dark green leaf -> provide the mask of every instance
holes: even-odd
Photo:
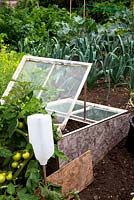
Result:
[[[36,196],[32,194],[27,193],[27,189],[25,188],[22,189],[17,193],[19,198],[19,200],[38,200],[40,199]]]
[[[39,163],[35,160],[31,160],[29,163],[26,171],[25,176],[27,179],[26,186],[27,190],[31,193],[34,192],[35,188],[38,187],[39,183],[41,180],[41,175],[39,167]]]
[[[6,200],[6,199],[5,195],[0,195],[0,200]]]
[[[15,185],[14,185],[11,183],[10,182],[7,186],[7,190],[6,190],[8,194],[13,195],[15,192]]]
[[[59,193],[62,193],[62,186],[55,184],[51,182],[48,182],[47,184],[48,188],[52,190],[53,191],[55,191]]]
[[[10,123],[8,127],[8,130],[7,130],[9,134],[9,138],[11,138],[17,126],[17,121],[15,117],[14,119],[10,120]]]
[[[45,197],[46,200],[63,200],[62,195],[63,194],[55,191],[52,191],[46,186],[43,187],[40,187],[41,191],[41,196]]]
[[[12,156],[12,152],[6,147],[0,147],[0,157],[4,157],[7,158]]]

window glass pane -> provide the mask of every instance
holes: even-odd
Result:
[[[17,80],[20,81],[27,82],[31,82],[33,85],[38,86],[42,86],[44,82],[44,81],[48,75],[48,72],[49,74],[51,67],[52,69],[52,64],[46,63],[36,62],[30,61],[26,61],[21,72],[20,73]]]
[[[78,65],[76,66],[75,66],[56,65],[55,66],[45,86],[45,89],[46,87],[47,91],[42,91],[42,93],[40,96],[45,102],[49,102],[61,99],[72,98],[72,100],[75,96],[78,90],[84,75],[86,71],[86,68]],[[69,106],[68,109],[69,111]]]
[[[90,119],[95,121],[99,121],[114,115],[118,113],[117,112],[107,111],[109,110],[104,110],[100,108],[98,108],[92,107],[94,108],[90,108],[90,109],[86,111],[86,118],[90,120]],[[74,114],[79,117],[83,117],[83,111],[81,112]]]

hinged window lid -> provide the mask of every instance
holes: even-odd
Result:
[[[40,57],[30,56],[24,56],[21,61],[12,78],[12,80],[16,80],[22,82],[30,82],[35,88],[40,87],[40,90],[35,90],[34,93],[37,97],[42,99],[47,105],[47,109],[50,113],[54,111],[56,112],[57,122],[61,128],[65,126],[68,120],[75,105],[75,103],[81,91],[89,73],[91,68],[91,63],[86,63],[82,62],[72,61],[56,59]],[[10,81],[3,95],[3,96],[7,96],[13,87],[16,82],[14,81]]]

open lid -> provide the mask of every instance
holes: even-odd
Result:
[[[86,63],[82,62],[72,61],[56,59],[40,57],[30,56],[24,56],[21,61],[12,78],[12,80],[16,80],[20,82],[30,82],[33,86],[37,86],[41,88],[40,90],[34,90],[34,94],[37,98],[41,98],[47,105],[47,110],[49,113],[56,112],[56,123],[60,125],[61,128],[65,127],[68,120],[75,105],[75,103],[81,91],[89,73],[91,68],[91,63]],[[14,81],[10,81],[3,95],[4,96],[8,96],[9,92],[11,91],[13,87],[16,82]],[[45,87],[45,90],[41,89]]]

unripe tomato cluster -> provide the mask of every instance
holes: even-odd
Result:
[[[0,184],[3,184],[7,179],[7,181],[11,181],[13,177],[12,172],[13,171],[10,171],[6,172],[0,172]]]
[[[19,151],[14,154],[12,158],[13,160],[12,164],[11,162],[11,167],[14,168],[20,167],[18,166],[22,163],[22,159],[25,160],[29,159],[30,158],[30,154],[28,150],[23,150],[25,151],[19,152]]]
[[[23,151],[19,151],[15,152],[13,156],[12,155],[11,170],[13,171],[1,171],[0,174],[0,185],[6,182],[6,181],[10,181],[14,178],[13,177],[14,170],[22,166],[23,165],[23,161],[26,160],[28,160],[30,157],[31,156],[29,151],[27,150],[21,150]]]

